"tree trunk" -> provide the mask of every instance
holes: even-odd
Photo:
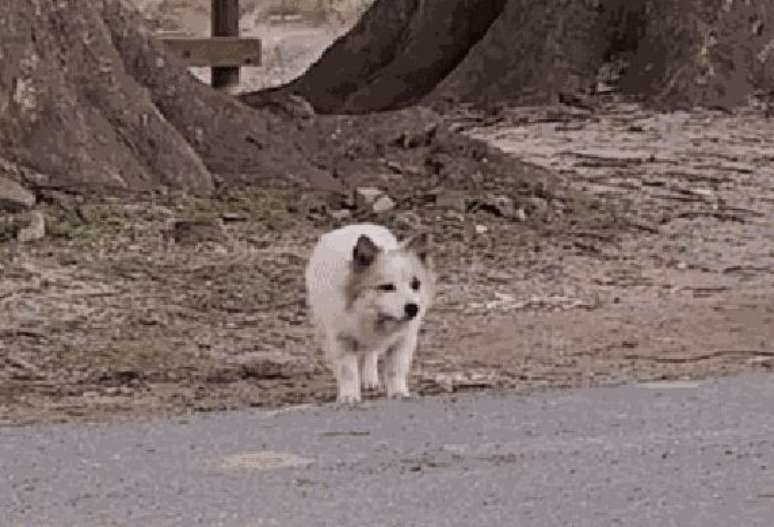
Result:
[[[165,185],[208,194],[219,179],[228,182],[297,178],[336,187],[342,179],[335,160],[325,160],[331,141],[324,128],[299,124],[306,118],[287,118],[269,109],[274,96],[299,93],[321,113],[359,113],[447,101],[538,103],[551,101],[564,92],[594,93],[600,67],[616,58],[626,65],[618,87],[623,93],[667,106],[731,106],[745,102],[753,92],[771,92],[774,40],[774,0],[547,0],[537,3],[526,0],[377,0],[349,33],[337,40],[305,74],[279,89],[244,95],[240,101],[263,109],[256,110],[195,80],[183,65],[150,36],[138,14],[121,0],[70,2],[39,0],[27,2],[0,2],[0,175],[33,186],[83,186],[103,188],[145,189]]]
[[[121,0],[95,0],[88,2],[62,2],[55,0],[37,0],[33,2],[0,2],[0,158],[26,169],[3,171],[22,179],[29,173],[27,186],[71,186],[140,190],[165,185],[207,194],[214,188],[213,172],[227,180],[265,180],[303,174],[308,177],[327,177],[309,161],[310,156],[296,138],[300,132],[295,124],[268,113],[255,111],[197,81],[177,59],[168,55],[159,43],[151,39],[138,14]]]
[[[376,0],[357,25],[331,46],[305,74],[272,92],[292,92],[306,97],[318,112],[358,113],[396,109],[415,104],[442,101],[537,103],[551,102],[564,92],[592,94],[597,90],[600,67],[616,59],[625,66],[618,87],[623,93],[665,107],[701,105],[730,107],[745,102],[754,91],[771,91],[774,53],[774,0],[546,0],[540,3],[527,0]],[[249,105],[261,101],[261,92],[242,96]]]

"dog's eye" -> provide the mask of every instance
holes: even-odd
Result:
[[[386,283],[388,284],[382,284],[378,286],[377,287],[378,290],[388,292],[395,291],[396,289],[395,285],[390,283]]]
[[[421,287],[421,283],[419,279],[415,277],[412,280],[410,285],[413,290],[417,291]]]

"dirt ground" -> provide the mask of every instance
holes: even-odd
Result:
[[[506,109],[487,117],[462,108],[450,119],[458,129],[535,164],[534,172],[488,182],[485,192],[461,184],[478,176],[465,171],[431,183],[393,161],[379,183],[396,201],[395,209],[377,215],[362,207],[334,210],[305,205],[309,197],[295,190],[250,188],[228,192],[212,200],[169,194],[98,200],[53,195],[45,210],[50,226],[48,239],[28,245],[0,241],[0,424],[124,418],[332,401],[336,386],[310,336],[303,293],[303,265],[317,235],[334,226],[356,220],[380,221],[404,235],[420,224],[433,230],[440,273],[439,295],[422,334],[411,381],[412,390],[422,395],[469,389],[527,390],[722,375],[748,369],[774,368],[774,136],[771,123],[759,111],[653,114],[630,104],[610,103],[591,111],[568,107]],[[532,174],[536,184],[521,194],[512,188]],[[206,227],[178,221],[210,218]],[[560,175],[550,186],[548,176],[541,166]]]
[[[318,234],[352,221],[379,221],[404,236],[420,225],[433,231],[440,274],[439,293],[421,337],[410,387],[420,395],[475,389],[525,390],[722,375],[746,369],[774,368],[774,142],[771,122],[755,107],[733,114],[703,111],[659,114],[613,100],[592,110],[568,106],[504,109],[484,115],[462,106],[446,118],[453,127],[503,152],[438,133],[431,114],[415,110],[370,118],[326,117],[302,124],[310,145],[320,140],[318,166],[362,177],[344,186],[377,185],[394,200],[394,208],[378,215],[356,199],[295,188],[233,188],[209,200],[169,192],[99,199],[52,192],[44,196],[48,233],[43,241],[21,245],[9,240],[0,222],[0,425],[111,419],[333,401],[336,386],[311,338],[303,291],[303,265]],[[248,27],[267,40],[267,64],[244,74],[242,91],[274,85],[301,73],[343,28],[316,28],[305,24],[255,25]]]

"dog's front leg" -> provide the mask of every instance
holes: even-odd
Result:
[[[353,353],[345,353],[336,358],[335,363],[338,390],[337,401],[341,403],[356,403],[361,401],[361,392],[358,368],[358,362],[357,355]]]
[[[352,339],[344,337],[337,338],[338,349],[332,358],[337,384],[337,402],[349,404],[356,403],[361,401],[361,390],[358,366],[357,343]]]
[[[413,356],[417,343],[417,337],[415,333],[411,333],[400,340],[389,349],[387,351],[385,355],[385,384],[388,397],[410,397],[410,393],[408,387],[408,377],[412,362]]]
[[[379,352],[375,351],[370,351],[363,354],[360,376],[363,388],[370,390],[377,389],[379,385],[378,366],[378,360]]]

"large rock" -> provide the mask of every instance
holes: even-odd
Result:
[[[16,212],[30,208],[35,204],[35,197],[31,192],[12,180],[0,176],[0,210],[11,212]]]
[[[46,233],[45,218],[44,214],[40,211],[37,210],[30,212],[27,218],[27,224],[20,229],[17,234],[17,240],[21,243],[27,243],[40,240],[44,238]]]

